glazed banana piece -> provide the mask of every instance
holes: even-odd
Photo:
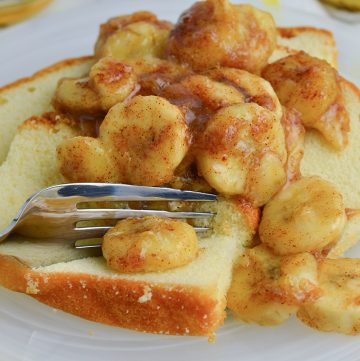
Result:
[[[261,241],[273,250],[276,254],[283,255],[294,254],[304,252],[315,252],[320,250],[339,239],[346,223],[346,215],[342,196],[334,185],[316,176],[311,177],[305,177],[291,184],[286,188],[282,190],[269,201],[264,208],[261,222],[259,228],[259,233]]]
[[[101,59],[91,67],[89,77],[81,78],[64,78],[59,81],[54,97],[53,102],[55,109],[63,113],[68,113],[77,116],[91,115],[94,116],[102,116],[115,104],[135,95],[139,88],[136,76],[131,67],[122,63],[111,57],[107,57]]]
[[[196,71],[203,71],[221,66],[240,68],[256,73],[265,66],[276,45],[277,30],[273,19],[270,14],[257,9],[249,5],[234,5],[225,0],[209,0],[197,2],[184,12],[171,32],[167,44],[167,56],[177,58],[179,62],[188,64]]]
[[[116,60],[110,57],[106,57],[101,59],[95,64],[92,67],[89,74],[90,80],[90,84],[96,93],[98,94],[102,110],[107,111],[114,105],[125,100],[138,90],[137,78],[131,67]]]
[[[340,86],[340,78],[336,70],[329,65],[326,61],[315,58],[303,52],[301,52],[281,59],[267,66],[262,72],[262,76],[270,82],[274,88],[282,104],[289,108],[293,108],[301,113],[303,123],[306,127],[317,129],[324,137],[336,150],[343,150],[348,142],[349,122],[349,117],[343,103],[343,98]]]
[[[208,122],[199,144],[196,157],[198,169],[200,173],[212,187],[222,194],[231,195],[240,195],[252,201],[254,205],[259,206],[265,204],[282,186],[287,181],[284,166],[286,159],[284,133],[280,122],[273,113],[254,103],[230,105],[229,107],[219,109]]]
[[[320,289],[322,294],[315,302],[307,304],[301,307],[297,315],[300,320],[309,326],[322,331],[329,331],[342,333],[352,335],[360,334],[360,259],[355,259],[345,258],[343,259],[325,259],[320,267],[319,276]]]
[[[193,227],[184,222],[177,220],[155,217],[147,217],[143,218],[126,219],[119,221],[116,226],[107,232],[104,237],[102,247],[103,254],[109,267],[117,271],[125,273],[144,272],[159,272],[185,265],[192,261],[197,255],[199,250],[196,232]]]
[[[59,161],[59,165],[60,171],[66,179],[76,182],[116,182],[118,179],[111,157],[104,146],[97,138],[78,136],[64,141],[57,147],[57,157]]]
[[[221,68],[210,69],[206,74],[211,78],[215,80],[232,86],[240,92],[244,97],[244,102],[251,103],[255,103],[271,111],[276,115],[277,119],[281,119],[283,114],[282,107],[278,98],[270,83],[261,77],[244,70],[232,68],[219,67]]]
[[[52,102],[55,109],[61,113],[78,115],[89,114],[87,115],[97,116],[103,113],[103,110],[98,95],[90,84],[88,76],[85,78],[63,78],[59,80]]]
[[[241,257],[234,268],[232,282],[227,297],[227,305],[234,313],[236,318],[240,319],[246,322],[255,323],[262,325],[276,325],[282,323],[298,310],[299,306],[315,300],[319,296],[317,268],[317,263],[314,257],[308,253],[304,253],[292,256],[281,257],[274,255],[265,245],[260,245],[246,251]]]
[[[137,12],[131,15],[122,16],[110,19],[107,23],[101,25],[100,33],[95,46],[95,56],[98,58],[110,56],[122,61],[140,58],[147,56],[162,57],[164,53],[166,42],[172,25],[166,21],[159,21],[155,15],[149,12]]]
[[[130,184],[149,185],[153,186],[167,183],[172,179],[175,170],[184,157],[188,149],[188,129],[183,115],[177,106],[171,104],[165,99],[155,96],[136,96],[127,104],[120,103],[110,109],[100,128],[100,139],[109,148],[122,180]]]
[[[152,186],[167,183],[173,178],[176,167],[180,164],[188,149],[188,129],[183,115],[179,108],[162,98],[154,96],[136,96],[126,103],[118,103],[110,109],[100,127],[98,138],[79,137],[64,143],[58,148],[58,157],[63,175],[70,181],[83,181],[92,182],[100,180],[106,182],[116,182]],[[99,173],[94,171],[98,169]]]

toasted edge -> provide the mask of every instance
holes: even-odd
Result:
[[[320,32],[324,35],[331,37],[333,40],[333,45],[336,46],[335,41],[333,38],[333,33],[330,31],[326,29],[319,28],[310,26],[300,26],[296,27],[278,27],[277,29],[282,38],[291,38],[296,36],[306,31],[314,31],[318,33]]]
[[[56,71],[64,67],[75,65],[94,59],[94,56],[87,55],[89,56],[84,56],[72,58],[69,58],[59,61],[36,72],[32,75],[28,77],[24,77],[17,80],[13,82],[0,87],[0,95],[5,91],[34,80],[41,77]]]
[[[77,273],[50,273],[38,272],[28,267],[15,257],[11,256],[0,255],[0,284],[13,291],[25,293],[50,306],[89,320],[140,331],[161,334],[184,335],[201,335],[212,337],[215,330],[224,323],[226,302],[225,296],[221,301],[217,301],[212,295],[217,293],[213,288],[205,289],[198,287],[190,287],[179,285],[151,284],[146,282],[100,277],[92,275]]]

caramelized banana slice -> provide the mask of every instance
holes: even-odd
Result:
[[[72,114],[76,116],[92,115],[95,116],[102,116],[116,103],[121,102],[135,94],[139,89],[137,82],[137,78],[131,67],[109,57],[100,60],[90,68],[89,78],[64,78],[59,81],[53,101],[53,105],[59,112]]]
[[[277,30],[273,19],[270,14],[257,9],[249,5],[232,5],[226,0],[208,0],[197,2],[182,14],[175,27],[170,34],[167,46],[167,54],[171,57],[175,57],[182,63],[187,63],[196,71],[201,71],[222,66],[241,68],[253,72],[257,72],[265,66],[276,45]]]
[[[103,111],[98,95],[91,86],[88,78],[61,78],[58,83],[53,100],[53,106],[58,112],[79,115],[87,114],[92,115],[100,115]]]
[[[107,56],[111,56],[123,61],[128,59],[141,58],[147,56],[162,57],[164,52],[165,47],[169,32],[171,28],[171,23],[164,21],[159,21],[155,15],[149,12],[137,12],[131,15],[122,16],[110,19],[107,23],[101,25],[99,36],[95,46],[95,56],[99,58]]]
[[[276,254],[283,255],[294,254],[302,252],[313,252],[321,250],[326,246],[339,239],[346,223],[346,216],[343,202],[343,198],[334,185],[329,182],[315,176],[313,177],[305,177],[291,184],[276,195],[265,207],[259,229],[260,240],[273,249]]]
[[[100,138],[103,143],[110,151],[119,173],[119,178],[128,183],[142,185],[159,185],[168,182],[172,179],[175,170],[184,157],[188,149],[188,129],[183,115],[177,106],[171,104],[165,99],[154,96],[136,96],[128,104],[120,103],[111,108],[100,127]]]
[[[57,147],[57,155],[60,167],[60,171],[64,176],[65,178],[74,182],[108,182],[117,181],[118,179],[116,172],[113,166],[111,158],[99,140],[94,138],[79,136],[66,140]]]
[[[299,319],[309,326],[322,331],[330,331],[353,335],[360,333],[360,259],[325,259],[320,267],[319,274],[319,279],[322,296],[313,303],[307,304],[300,308],[298,315]]]
[[[195,231],[189,224],[181,221],[156,217],[144,217],[146,218],[128,219],[119,221],[116,226],[106,233],[103,240],[102,251],[109,267],[120,272],[128,273],[137,272],[154,272],[163,271],[185,265],[192,261],[198,255],[198,243]]]
[[[109,110],[115,104],[123,101],[133,93],[135,93],[137,89],[137,79],[131,67],[120,62],[110,57],[100,59],[91,69],[89,74],[90,78],[90,83],[92,87],[99,96],[102,109],[105,111]]]
[[[327,62],[310,56],[303,52],[286,57],[268,65],[264,70],[262,74],[273,86],[282,104],[289,108],[293,108],[300,112],[302,116],[302,122],[307,127],[317,129],[333,147],[339,150],[344,149],[348,141],[349,123],[349,117],[344,107],[343,98],[339,84],[339,77],[335,69],[330,66]]]
[[[308,302],[315,300],[319,295],[317,276],[317,264],[315,259],[311,254],[305,253],[292,256],[282,257],[276,256],[267,248],[262,244],[246,251],[234,268],[232,282],[227,297],[227,305],[234,313],[236,317],[246,322],[253,322],[262,325],[276,325],[282,323],[298,310],[299,306]]]
[[[273,113],[254,103],[234,105],[218,110],[214,116],[210,119],[201,140],[197,154],[197,160],[198,170],[208,183],[220,193],[231,195],[241,195],[249,199],[256,205],[263,205],[279,190],[286,180],[284,165],[286,158],[284,135],[280,122]]]
[[[206,73],[209,77],[220,82],[224,82],[226,84],[231,85],[241,93],[244,97],[244,101],[248,103],[255,103],[275,113],[277,119],[282,119],[282,107],[277,96],[270,83],[264,79],[256,75],[250,73],[244,70],[232,68],[215,68]]]

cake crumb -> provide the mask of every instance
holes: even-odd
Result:
[[[47,284],[49,279],[48,275],[46,273],[44,274],[43,274],[42,278],[43,276],[43,279],[44,283]]]
[[[140,303],[144,303],[150,301],[152,297],[152,295],[151,288],[149,286],[145,286],[144,289],[144,294],[140,297],[138,298],[138,302]]]
[[[39,286],[39,282],[37,280],[35,281],[32,279],[30,274],[27,274],[25,277],[25,278],[27,282],[26,293],[31,294],[37,294],[40,292],[38,286]]]

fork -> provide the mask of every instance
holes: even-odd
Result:
[[[137,186],[122,184],[96,183],[73,183],[69,184],[55,185],[44,189],[34,194],[26,201],[10,224],[0,234],[0,242],[6,239],[11,233],[16,232],[34,238],[50,238],[56,240],[75,240],[74,246],[78,248],[101,247],[101,242],[81,242],[81,240],[102,237],[112,226],[81,226],[77,224],[82,221],[123,219],[131,217],[157,216],[181,219],[202,218],[212,217],[214,213],[206,212],[192,212],[139,209],[93,208],[79,208],[80,204],[92,202],[121,201],[216,201],[216,195],[212,194],[159,187]],[[197,232],[203,232],[210,229],[206,227],[194,227]]]

